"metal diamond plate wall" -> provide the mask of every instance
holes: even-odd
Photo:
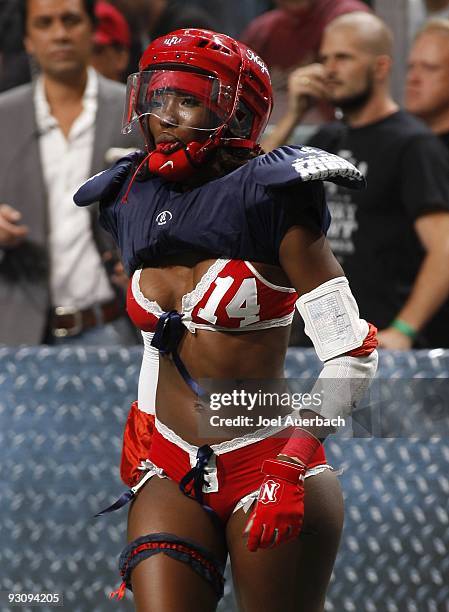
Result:
[[[131,597],[119,603],[108,601],[108,593],[118,586],[117,557],[125,542],[126,510],[95,520],[93,514],[116,498],[123,489],[118,473],[122,429],[128,408],[135,395],[141,353],[140,349],[4,349],[0,349],[0,591],[57,592],[64,594],[65,609],[74,612],[132,611]],[[449,377],[449,350],[411,353],[383,353],[378,379],[415,379],[418,385],[405,385],[412,391],[392,395],[390,383],[382,381],[372,403],[382,409],[361,420],[326,444],[330,462],[343,472],[341,478],[346,501],[345,531],[325,610],[336,612],[447,612],[449,608],[449,437],[436,434],[448,416],[443,407],[417,436],[413,419],[402,431],[397,425],[399,414],[421,417],[426,393]],[[312,351],[296,349],[288,354],[288,376],[311,376],[320,370]],[[229,578],[219,612],[235,611]],[[371,432],[390,435],[389,439],[370,436]],[[11,609],[0,604],[1,612]]]

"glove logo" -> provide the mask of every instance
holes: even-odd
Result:
[[[276,494],[281,484],[273,480],[269,479],[264,482],[259,494],[258,501],[263,504],[275,503],[279,502]]]

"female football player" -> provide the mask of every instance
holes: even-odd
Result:
[[[152,42],[141,59],[139,72],[129,77],[124,131],[138,125],[145,138],[146,151],[125,157],[109,170],[88,182],[75,196],[79,205],[100,201],[102,225],[115,236],[130,278],[127,306],[130,318],[142,331],[145,348],[138,389],[138,401],[133,404],[126,424],[121,469],[122,478],[132,488],[112,509],[133,497],[128,524],[128,544],[119,560],[123,583],[117,594],[122,596],[126,587],[133,590],[137,611],[214,611],[223,590],[223,570],[229,554],[237,600],[242,611],[321,611],[338,548],[343,516],[342,498],[337,478],[327,464],[321,441],[331,429],[319,430],[312,417],[308,427],[298,427],[284,420],[260,424],[255,411],[240,405],[243,428],[237,436],[206,409],[210,398],[203,381],[252,380],[272,390],[273,381],[282,381],[290,326],[296,304],[324,367],[316,385],[332,379],[331,390],[313,410],[303,410],[300,415],[320,415],[330,423],[335,416],[348,414],[374,375],[377,363],[375,329],[361,318],[341,268],[333,256],[325,239],[329,221],[321,179],[334,180],[356,188],[364,181],[354,166],[339,158],[308,147],[283,147],[263,156],[257,144],[271,113],[272,93],[267,67],[251,49],[227,36],[203,30],[179,30]],[[244,387],[237,387],[231,403],[238,409]],[[279,415],[284,418],[292,408],[279,407]],[[212,422],[221,425],[214,434]]]

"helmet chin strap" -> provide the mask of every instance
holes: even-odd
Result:
[[[162,143],[156,146],[156,148],[148,154],[148,167],[150,172],[160,176],[171,182],[181,182],[193,176],[208,158],[213,150],[221,146],[237,148],[255,149],[258,145],[254,141],[246,139],[236,138],[226,138],[221,135],[228,129],[226,124],[217,129],[205,142],[192,141],[187,144],[175,147],[170,143]]]

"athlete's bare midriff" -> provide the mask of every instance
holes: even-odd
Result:
[[[257,379],[264,380],[281,379],[284,375],[284,363],[290,332],[289,325],[263,330],[232,332],[211,331],[198,329],[193,333],[186,331],[179,345],[179,354],[191,376],[198,381],[210,380]],[[193,444],[217,443],[227,438],[206,439],[199,435],[200,408],[196,397],[182,378],[170,357],[161,357],[156,404],[158,418],[184,439]],[[194,253],[183,259],[183,265],[167,259],[162,267],[143,269],[139,286],[146,298],[157,301],[163,310],[181,310],[181,298],[192,289],[215,259],[201,260]],[[279,267],[257,263],[253,265],[262,276],[274,284],[289,287],[289,280]]]

